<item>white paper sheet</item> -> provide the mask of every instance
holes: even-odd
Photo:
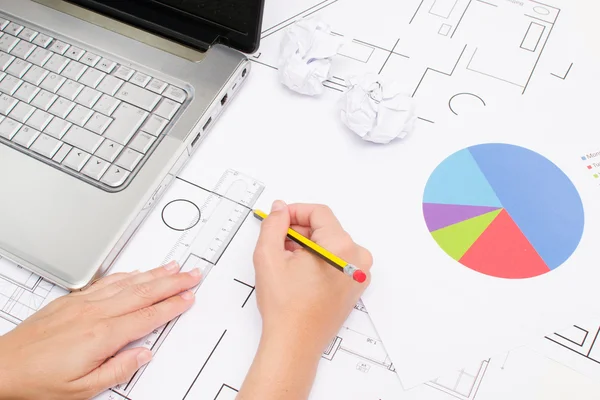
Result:
[[[556,126],[543,125],[550,117],[563,120],[562,130],[552,143],[542,143],[543,152],[562,150],[562,155],[551,154],[551,159],[562,167],[572,161],[571,168],[581,168],[579,152],[595,151],[593,145],[573,149],[570,155],[562,143],[575,141],[572,122],[586,114],[577,106],[567,110],[577,98],[586,103],[586,88],[595,78],[594,68],[582,55],[584,33],[573,15],[589,11],[570,2],[556,1],[546,6],[532,1],[455,1],[453,7],[444,7],[444,1],[371,2],[367,8],[363,2],[350,0],[308,5],[300,16],[318,14],[329,22],[335,32],[353,38],[352,45],[340,50],[347,56],[336,59],[328,86],[332,88],[331,99],[336,99],[335,91],[345,91],[344,78],[369,71],[398,79],[417,101],[419,120],[414,134],[386,149],[375,149],[341,138],[328,110],[318,111],[304,103],[295,105],[294,113],[311,115],[310,125],[293,116],[252,114],[264,130],[274,129],[287,121],[286,137],[303,136],[307,144],[297,143],[285,154],[310,155],[311,163],[298,168],[270,153],[272,165],[286,165],[286,180],[272,176],[276,188],[283,188],[291,175],[295,177],[288,198],[326,202],[340,214],[350,231],[374,251],[376,260],[375,281],[365,300],[405,386],[411,388],[447,371],[526,342],[567,324],[566,304],[540,303],[557,307],[548,312],[528,310],[505,295],[491,300],[486,296],[495,285],[470,287],[474,282],[456,283],[468,270],[454,275],[434,262],[439,247],[426,247],[425,258],[400,253],[404,246],[413,250],[434,243],[427,231],[423,232],[421,204],[415,200],[427,177],[419,175],[432,170],[440,161],[462,145],[486,141],[488,124],[466,129],[469,119],[488,112],[499,112],[509,133],[517,128],[524,132],[512,140],[535,148],[539,141],[548,141],[547,136],[536,136],[536,129],[556,130]],[[290,18],[268,30],[255,60],[272,66],[279,30],[295,19]],[[594,182],[584,171],[578,170],[588,186],[581,187],[588,202]],[[260,132],[261,142],[279,144],[268,132]],[[556,280],[563,271],[554,271],[541,281]],[[572,283],[555,286],[565,297]],[[541,296],[548,293],[548,286],[529,290]],[[482,313],[482,304],[493,305],[494,313]],[[405,218],[416,223],[408,234]],[[448,286],[454,288],[451,301],[447,301]],[[278,109],[291,106],[280,100]],[[546,102],[554,108],[545,115]],[[584,300],[570,297],[571,305]],[[536,45],[532,46],[536,32],[540,33]],[[429,277],[428,266],[438,274]],[[394,24],[383,23],[394,15]],[[499,135],[499,139],[507,141],[510,135]],[[484,300],[471,295],[479,291]],[[329,162],[330,155],[335,153],[335,162]],[[513,308],[520,317],[512,319]],[[579,128],[578,135],[590,132]],[[332,183],[338,193],[330,193]],[[309,176],[312,182],[305,181],[301,176]],[[421,265],[415,270],[407,265]],[[349,24],[358,19],[362,24]]]

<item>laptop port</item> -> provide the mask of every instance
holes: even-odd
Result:
[[[244,69],[242,73],[242,77],[245,77],[247,74],[247,69]]]
[[[228,94],[224,94],[226,95],[221,99],[221,104],[222,106],[227,102],[228,98]]]
[[[201,133],[198,133],[198,134],[191,144],[192,148],[195,147],[195,146],[201,137]]]
[[[212,117],[210,117],[205,124],[203,128],[203,131],[205,131],[209,126],[212,121]]]

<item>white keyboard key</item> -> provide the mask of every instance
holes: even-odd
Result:
[[[112,116],[114,120],[105,132],[103,136],[125,146],[129,142],[132,136],[136,133],[138,129],[143,123],[147,117],[148,113],[127,103],[122,103],[114,113]]]
[[[18,100],[6,94],[3,94],[0,98],[0,113],[4,115],[8,115],[17,104]]]
[[[85,52],[84,50],[79,48],[75,46],[70,46],[67,51],[66,50],[65,56],[72,59],[73,60],[78,61],[81,59]]]
[[[16,98],[29,104],[38,93],[39,93],[40,89],[36,86],[29,83],[23,83],[19,88],[14,95]]]
[[[69,59],[57,54],[54,54],[46,64],[45,63],[45,68],[57,74],[63,73],[62,72],[69,63]]]
[[[117,108],[121,102],[120,100],[114,98],[104,94],[98,101],[93,108],[94,110],[106,115],[110,117]]]
[[[56,153],[52,159],[56,162],[58,163],[62,163],[65,158],[71,150],[72,146],[63,143],[59,150]]]
[[[41,90],[36,96],[31,103],[32,105],[45,111],[47,111],[54,102],[58,97],[58,96],[45,90]]]
[[[96,112],[88,121],[85,125],[85,128],[90,130],[98,134],[102,135],[111,123],[112,122],[112,118],[106,116],[100,113]]]
[[[124,81],[115,77],[111,75],[106,75],[102,81],[98,86],[97,89],[102,92],[110,95],[114,97],[115,94],[124,83]]]
[[[154,112],[156,114],[160,116],[169,120],[172,119],[179,109],[181,105],[177,102],[170,99],[164,98]]]
[[[102,95],[102,93],[89,87],[84,87],[84,88],[74,101],[88,108],[92,108]]]
[[[35,108],[23,102],[19,102],[16,107],[14,107],[9,116],[13,119],[21,123],[25,123],[33,114],[36,110]]]
[[[53,55],[53,53],[52,52],[41,47],[37,47],[32,54],[28,57],[27,61],[39,66],[44,66]]]
[[[133,76],[136,71],[128,67],[122,65],[114,72],[114,76],[115,76],[125,81],[127,81]]]
[[[98,69],[108,74],[109,74],[113,71],[116,66],[116,62],[103,58],[97,66]]]
[[[184,90],[174,86],[170,85],[166,90],[164,94],[162,94],[166,97],[176,101],[180,103],[184,102],[187,96],[186,92]]]
[[[11,51],[10,53],[15,56],[20,58],[27,59],[27,58],[37,47],[37,46],[24,40],[21,40]]]
[[[58,139],[62,139],[62,138],[72,125],[72,124],[67,121],[63,120],[59,118],[54,118],[48,125],[45,129],[44,132]]]
[[[9,25],[10,21],[6,20],[7,19],[0,18],[0,30],[3,30]]]
[[[62,139],[62,140],[71,145],[78,148],[90,153],[94,153],[98,148],[104,139],[100,136],[92,132],[80,127],[73,125]]]
[[[154,78],[150,82],[147,86],[146,88],[151,91],[158,94],[162,94],[167,87],[167,83],[164,82]]]
[[[159,136],[167,125],[169,121],[153,114],[150,117],[142,127],[141,130],[154,136]]]
[[[38,109],[34,113],[29,119],[26,124],[38,130],[43,131],[54,117],[48,113]]]
[[[63,71],[61,75],[73,80],[78,81],[87,69],[88,67],[78,62],[72,60]]]
[[[59,97],[53,104],[49,111],[50,113],[55,115],[64,120],[67,116],[73,109],[76,105],[75,103],[65,98]]]
[[[17,58],[7,69],[6,72],[10,74],[19,78],[22,78],[25,74],[32,66],[32,64],[25,61]]]
[[[0,92],[11,95],[13,95],[16,91],[23,83],[23,81],[13,76],[9,75],[6,75],[0,82]]]
[[[14,36],[18,36],[19,34],[24,28],[23,26],[16,24],[18,23],[11,22],[4,30],[4,32],[8,33]]]
[[[144,154],[148,151],[155,141],[156,139],[155,137],[147,133],[143,132],[139,132],[127,146],[139,152]]]
[[[87,52],[81,59],[82,63],[91,67],[95,67],[98,62],[100,61],[101,57],[97,55],[90,52]]]
[[[54,73],[50,73],[43,81],[40,85],[42,89],[45,89],[50,92],[55,93],[59,91],[59,90],[66,81],[65,77],[58,75]]]
[[[93,68],[88,68],[78,81],[86,86],[93,87],[91,88],[96,88],[100,82],[106,75],[105,73]]]
[[[48,158],[52,158],[63,144],[58,140],[45,134],[41,134],[33,144],[30,149],[39,154]]]
[[[97,157],[93,156],[86,164],[82,171],[82,173],[88,176],[93,179],[98,180],[102,177],[108,168],[109,168],[110,164],[103,160]]]
[[[152,111],[161,98],[160,96],[145,89],[136,86],[132,84],[127,82],[120,88],[115,97],[121,100],[129,103],[148,111]]]
[[[33,43],[43,48],[47,48],[50,44],[52,41],[54,39],[44,34],[38,34],[33,41]]]
[[[15,57],[5,53],[1,52],[0,53],[0,70],[5,71],[8,66],[15,60]]]
[[[69,100],[73,101],[80,93],[85,87],[79,83],[72,80],[67,80],[67,82],[63,84],[60,88],[58,92],[59,95]]]
[[[38,34],[39,33],[29,28],[26,28],[20,32],[18,36],[20,38],[29,42],[32,42]]]
[[[34,129],[27,126],[23,126],[19,131],[13,138],[12,141],[24,147],[29,148],[37,138],[40,134],[40,132]]]
[[[106,139],[98,149],[95,153],[96,156],[101,158],[111,163],[115,160],[123,148],[123,146],[119,144]]]
[[[91,156],[87,153],[77,148],[73,148],[62,162],[62,164],[78,172],[80,171]]]
[[[20,39],[17,38],[10,35],[5,34],[0,37],[0,51],[7,53],[9,53],[20,40]]]
[[[67,120],[75,124],[83,127],[93,114],[92,110],[88,108],[78,104],[73,109],[69,115],[68,114]]]
[[[116,166],[112,165],[104,175],[100,181],[111,187],[119,187],[125,182],[128,177],[130,173],[123,169]]]
[[[19,130],[21,128],[22,124],[9,118],[4,118],[0,123],[0,136],[1,136],[9,140],[11,140],[14,136]]]
[[[67,50],[70,46],[70,45],[63,42],[57,40],[57,41],[54,42],[50,48],[50,50],[57,54],[64,55]]]
[[[28,72],[24,75],[23,80],[32,84],[38,87],[50,72],[38,66],[35,65],[30,68]]]
[[[149,83],[152,78],[149,76],[140,72],[136,72],[133,76],[130,81],[135,84],[139,86],[144,87]]]
[[[121,154],[115,164],[129,171],[133,171],[133,170],[137,165],[141,159],[142,159],[143,155],[131,149],[126,148]]]

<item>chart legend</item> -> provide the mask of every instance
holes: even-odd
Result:
[[[576,250],[582,237],[584,225],[584,210],[578,191],[568,177],[555,164],[536,152],[514,145],[494,143],[477,145],[458,151],[443,161],[434,171],[428,181],[424,192],[423,209],[425,223],[433,238],[444,252],[464,266],[485,275],[508,279],[524,279],[543,275],[561,266]]]

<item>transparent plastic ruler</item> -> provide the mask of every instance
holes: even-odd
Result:
[[[177,260],[184,265],[188,255],[192,253],[212,264],[216,263],[241,224],[249,213],[264,189],[264,185],[256,180],[233,170],[228,170],[220,179],[207,200],[200,208],[200,222],[192,221],[193,228],[183,232],[175,244],[165,256],[163,264],[173,260]]]
[[[202,282],[195,288],[196,292],[212,268],[217,262],[251,211],[253,206],[264,190],[264,185],[259,181],[233,170],[227,170],[212,190],[204,189],[207,193],[207,200],[199,208],[201,213],[189,224],[192,228],[182,232],[179,238],[165,255],[162,265],[172,260],[177,260],[182,266],[182,271],[188,271],[198,267],[202,272]],[[177,318],[143,338],[129,345],[128,348],[137,347],[146,347],[156,353],[172,328],[177,322]],[[114,388],[112,393],[105,393],[106,399],[114,398],[119,399],[127,397],[145,370],[144,366],[128,383],[120,385]]]

